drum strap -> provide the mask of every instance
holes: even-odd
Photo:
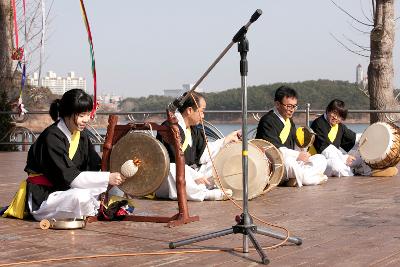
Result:
[[[288,118],[285,120],[284,127],[281,132],[279,136],[282,143],[283,144],[285,143],[288,137],[290,132],[291,126],[290,120]]]
[[[183,144],[182,145],[182,151],[184,152],[187,148],[189,144],[189,140],[191,139],[191,129],[189,126],[186,130],[185,135],[185,139]]]
[[[328,133],[328,137],[331,142],[333,143],[336,138],[338,131],[338,127],[339,125],[337,124],[333,126],[332,125],[330,132]]]

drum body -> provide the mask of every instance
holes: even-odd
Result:
[[[216,156],[214,161],[215,167],[213,170],[213,175],[215,182],[219,188],[231,189],[233,193],[232,198],[236,200],[243,200],[243,182],[242,159],[242,145],[241,141],[236,143],[232,143],[227,145],[220,150]],[[268,185],[271,171],[269,163],[264,154],[256,145],[249,143],[248,146],[248,199],[254,198],[262,194],[266,186]]]
[[[281,182],[285,171],[284,167],[283,158],[281,152],[271,143],[265,140],[261,139],[253,139],[248,142],[256,145],[260,149],[262,150],[267,158],[270,165],[270,177],[269,182],[264,191],[265,192],[269,191],[274,187],[278,186]]]
[[[365,130],[360,139],[359,144],[359,151],[362,158],[368,166],[374,169],[383,169],[389,167],[396,166],[400,159],[400,128],[392,123],[378,122],[371,125]]]

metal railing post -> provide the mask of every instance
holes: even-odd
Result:
[[[310,113],[310,103],[307,103],[306,106],[306,126],[309,127]]]

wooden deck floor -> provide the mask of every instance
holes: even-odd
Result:
[[[286,244],[278,248],[265,250],[271,262],[269,266],[400,266],[400,177],[389,178],[351,177],[349,178],[332,178],[324,185],[299,188],[277,188],[265,195],[249,202],[250,211],[263,219],[288,228],[293,234],[303,239],[303,245]],[[229,202],[215,202],[189,203],[190,215],[200,215],[200,221],[173,228],[167,228],[164,224],[125,222],[102,222],[90,223],[84,230],[40,230],[38,222],[0,218],[0,265],[10,263],[66,257],[89,256],[103,254],[155,252],[181,252],[197,249],[229,249],[242,246],[242,235],[230,235],[171,250],[167,247],[169,242],[228,228],[235,224],[234,217],[241,212]],[[258,254],[252,250],[248,255],[234,251],[224,252],[111,257],[73,260],[32,264],[28,266],[189,266],[249,266],[258,265],[260,261]],[[7,204],[13,196],[20,182],[25,176],[23,169],[27,153],[19,152],[0,153],[0,205]],[[173,215],[177,210],[177,204],[173,201],[138,200],[136,214]],[[279,243],[277,239],[256,234],[257,239],[264,247]],[[256,223],[257,226],[276,231],[276,229]]]

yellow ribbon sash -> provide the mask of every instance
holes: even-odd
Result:
[[[281,132],[279,136],[280,139],[283,145],[285,143],[289,135],[291,127],[291,124],[289,119],[286,119],[284,125],[284,127]]]
[[[328,133],[328,137],[331,142],[333,143],[336,138],[338,131],[338,126],[340,125],[336,124],[333,127],[332,125],[330,132]]]
[[[191,129],[189,126],[186,130],[185,135],[185,139],[183,144],[182,145],[182,149],[183,153],[187,148],[189,143],[189,141],[191,137]]]
[[[76,131],[72,134],[69,150],[69,158],[72,160],[77,150],[79,144],[80,136],[80,131]]]
[[[18,190],[15,195],[11,203],[7,209],[2,216],[3,217],[14,217],[19,219],[23,219],[27,214],[25,214],[25,210],[26,192],[26,187],[27,183],[26,180],[23,180],[20,185]]]

